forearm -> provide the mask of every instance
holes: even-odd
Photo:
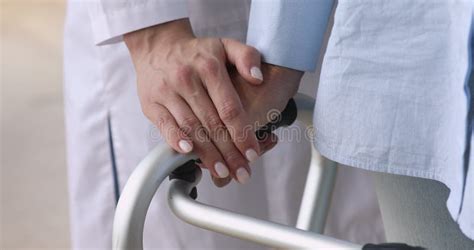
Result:
[[[177,20],[168,22],[125,34],[123,38],[134,60],[138,57],[142,57],[145,53],[149,53],[157,46],[165,46],[184,40],[188,40],[194,38],[194,36],[190,22],[188,18],[187,18]]]

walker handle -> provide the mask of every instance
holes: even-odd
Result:
[[[299,248],[311,246],[340,246],[352,249],[361,249],[358,245],[307,232],[287,226],[259,220],[202,204],[192,199],[186,200],[193,188],[199,181],[201,171],[193,166],[197,156],[193,153],[184,155],[177,153],[165,144],[160,144],[147,155],[139,164],[129,178],[123,190],[115,211],[113,230],[113,249],[143,249],[143,232],[146,213],[153,197],[160,184],[179,166],[188,165],[190,174],[178,173],[178,176],[189,176],[196,170],[193,178],[186,181],[174,180],[170,183],[181,183],[185,189],[180,189],[175,185],[169,189],[168,201],[172,211],[182,219],[189,223],[232,236],[276,247],[293,246],[289,248]],[[315,99],[299,94],[295,98],[297,105],[291,100],[283,112],[280,119],[275,120],[265,126],[263,130],[259,131],[260,135],[270,132],[281,126],[287,126],[294,122],[296,115],[296,105],[298,109],[298,120],[309,126],[312,124],[312,113]],[[233,222],[223,225],[218,225],[216,221],[211,218],[202,215],[212,211]],[[190,207],[200,208],[203,213],[195,213],[199,210],[186,209]],[[334,178],[321,174],[332,183]],[[237,227],[242,223],[251,226]],[[326,206],[321,206],[322,210],[327,210]],[[313,155],[313,158],[318,158],[318,155]],[[319,194],[321,189],[317,189]],[[201,220],[198,224],[196,220]]]
[[[284,110],[275,118],[257,131],[256,135],[259,140],[261,140],[280,127],[285,127],[289,126],[294,123],[297,117],[298,112],[297,107],[295,100],[292,97],[288,102]],[[169,179],[179,179],[184,180],[190,182],[194,182],[195,170],[192,168],[199,168],[195,163],[201,163],[201,159],[196,159],[185,163],[181,166],[174,170],[170,175]],[[190,194],[193,199],[197,199],[197,192],[196,188],[193,188],[191,194]]]
[[[256,133],[258,139],[262,139],[270,133],[280,127],[284,127],[289,126],[294,123],[297,117],[297,107],[295,102],[293,98],[291,98],[288,102],[285,108],[278,117],[277,117],[271,121],[263,127],[259,129]]]
[[[257,139],[261,140],[265,138],[269,134],[275,130],[281,127],[285,127],[289,126],[294,123],[297,118],[298,112],[297,106],[295,101],[292,97],[288,102],[285,108],[278,116],[261,128],[256,132]],[[202,163],[200,159],[195,160],[199,163]]]

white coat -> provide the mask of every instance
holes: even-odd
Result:
[[[170,0],[145,1],[141,0],[115,1],[97,7],[89,13],[85,1],[72,1],[68,4],[64,47],[65,99],[69,176],[72,245],[74,249],[88,248],[110,249],[113,216],[117,193],[122,189],[134,167],[153,145],[164,142],[157,131],[147,120],[141,112],[135,86],[135,75],[128,51],[118,35],[137,29],[178,18],[183,15],[178,6],[180,1]],[[252,216],[291,225],[295,225],[309,160],[309,143],[283,142],[252,165],[252,177],[247,185],[233,183],[223,189],[215,188],[206,173],[198,188],[200,201]],[[358,242],[379,242],[385,238],[374,191],[369,175],[361,171],[341,168],[338,174],[338,180],[325,234]],[[149,210],[145,227],[145,248],[182,249],[262,249],[263,247],[193,227],[178,220],[168,209],[165,200],[166,182],[158,192]],[[221,0],[193,0],[188,3],[189,13],[195,33],[201,36],[222,36],[245,40],[249,6],[249,1]],[[314,96],[315,86],[303,85],[302,91]],[[306,82],[314,83],[315,74],[305,76]],[[122,11],[125,7],[137,13],[128,15]],[[110,42],[106,45],[96,46],[100,41]],[[104,22],[110,26],[104,28]]]

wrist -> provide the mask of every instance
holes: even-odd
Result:
[[[153,50],[156,46],[163,47],[169,46],[184,41],[188,41],[195,38],[191,25],[188,18],[185,18],[160,24],[136,31],[125,34],[123,38],[125,43],[133,57],[140,56]]]
[[[296,92],[299,86],[302,77],[305,72],[301,71],[281,66],[265,63],[263,63],[262,66],[265,72],[265,81],[268,81],[287,89],[291,92],[289,96],[293,96]]]

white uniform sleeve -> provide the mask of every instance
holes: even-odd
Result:
[[[314,71],[315,69],[333,5],[333,0],[253,0],[251,7],[248,32],[247,37],[247,43],[258,49],[262,54],[264,61],[273,64],[304,71]]]
[[[188,17],[187,0],[88,0],[87,2],[90,17],[92,22],[94,39],[95,43],[99,45],[121,41],[123,34],[162,23]]]

